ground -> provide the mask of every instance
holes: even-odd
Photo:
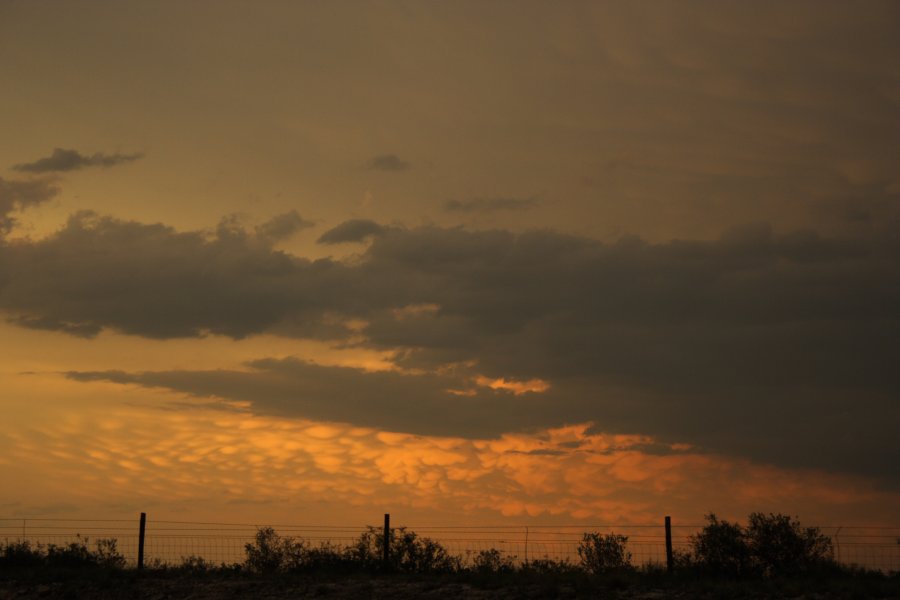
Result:
[[[870,598],[900,598],[900,584],[896,577],[870,580],[757,582],[697,581],[640,581],[575,579],[569,580],[553,579],[524,581],[520,578],[506,578],[466,581],[456,577],[432,576],[368,576],[364,575],[317,577],[302,576],[252,576],[244,574],[186,574],[130,572],[87,576],[83,573],[28,576],[9,574],[0,578],[0,600],[40,599],[45,600],[70,600],[83,598],[101,600],[225,600],[249,598],[264,600],[287,600],[311,598],[365,599],[371,598],[410,599],[428,598],[479,599],[604,598],[627,600],[661,600],[667,598],[697,598],[713,600],[731,598],[822,600]]]

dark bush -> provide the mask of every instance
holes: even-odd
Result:
[[[49,544],[45,547],[40,544],[33,545],[28,541],[7,542],[0,553],[0,567],[21,568],[36,567],[46,567],[72,569],[89,567],[94,568],[121,568],[125,566],[125,558],[117,551],[117,541],[113,539],[100,539],[95,542],[95,550],[88,548],[89,540],[77,535],[75,541],[62,545]]]
[[[626,548],[628,537],[614,534],[585,533],[582,540],[577,549],[583,568],[587,571],[595,574],[613,571],[620,571],[630,568],[632,555]]]
[[[747,535],[750,553],[758,569],[767,576],[795,575],[812,571],[832,563],[832,544],[830,538],[821,534],[820,529],[812,527],[803,528],[798,521],[784,514],[773,514],[751,513],[748,519]]]
[[[246,559],[245,564],[246,568],[252,572],[267,573],[299,569],[303,563],[305,543],[290,537],[281,537],[270,526],[257,531],[254,542],[245,544]]]
[[[310,546],[305,549],[304,556],[304,568],[309,571],[322,572],[348,572],[365,566],[357,560],[354,548],[347,548],[328,542],[324,542],[315,547]]]
[[[576,565],[570,562],[568,559],[558,560],[547,558],[542,558],[529,561],[522,569],[543,575],[557,575],[570,574],[580,572],[580,568]]]
[[[194,574],[206,573],[207,572],[215,569],[215,565],[200,556],[191,555],[186,557],[182,557],[180,565],[177,567],[179,570]]]
[[[706,572],[719,575],[740,577],[755,575],[770,577],[798,575],[833,566],[831,540],[816,528],[803,528],[797,520],[782,514],[751,513],[748,518],[748,527],[744,528],[738,524],[718,520],[714,514],[706,515],[708,523],[691,541],[695,564]]]
[[[753,569],[746,531],[740,524],[718,520],[715,514],[710,513],[705,517],[708,523],[700,532],[690,538],[690,543],[693,553],[693,558],[697,567],[711,574],[738,577],[749,575]]]
[[[411,572],[447,572],[456,571],[461,568],[461,560],[455,556],[451,556],[441,544],[429,538],[419,537],[416,533],[402,528],[390,529],[389,558],[387,567],[392,570]],[[380,528],[369,527],[349,550],[352,560],[368,568],[383,568],[383,549],[384,533]]]
[[[97,564],[105,568],[123,568],[126,563],[125,558],[119,553],[117,545],[117,540],[113,538],[105,538],[96,540],[95,546],[94,557]]]
[[[515,557],[511,556],[505,556],[497,549],[492,548],[478,552],[473,559],[474,570],[481,573],[505,573],[514,571],[516,567],[515,562]]]
[[[21,541],[5,542],[0,553],[0,568],[17,568],[19,569],[39,566],[44,563],[45,555],[41,546],[37,546],[33,547],[29,541]]]

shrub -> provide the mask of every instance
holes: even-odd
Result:
[[[79,535],[77,541],[71,542],[67,544],[59,546],[52,544],[48,545],[46,550],[45,561],[48,566],[69,568],[86,566],[93,563],[91,553],[87,547],[87,540],[81,539]]]
[[[121,568],[125,566],[125,558],[117,551],[117,539],[100,539],[96,541],[94,550],[88,549],[89,540],[78,535],[75,541],[62,545],[49,544],[45,547],[40,544],[32,546],[28,540],[5,543],[0,554],[0,566],[13,568],[44,567],[62,568],[66,569],[90,567]]]
[[[749,574],[752,568],[752,563],[746,532],[739,524],[718,520],[715,514],[710,513],[705,517],[708,523],[699,533],[691,537],[689,542],[692,549],[696,565],[703,570],[713,574],[737,577]]]
[[[579,568],[568,560],[568,558],[561,560],[557,560],[545,557],[529,561],[529,563],[522,568],[526,570],[542,575],[556,575],[571,574],[579,571]]]
[[[390,530],[389,557],[388,568],[408,572],[419,572],[456,571],[462,567],[459,557],[451,556],[441,544],[429,538],[419,537],[416,533],[403,527]],[[380,568],[383,564],[383,549],[384,535],[382,529],[370,526],[358,539],[354,546],[349,549],[349,555],[352,560],[368,568]]]
[[[708,524],[690,540],[696,565],[710,573],[728,576],[762,575],[769,577],[802,574],[831,565],[832,544],[830,538],[821,534],[818,528],[803,528],[797,520],[782,514],[751,513],[748,518],[748,528],[743,528],[738,524],[718,520],[714,514],[707,515]]]
[[[747,535],[750,552],[757,566],[762,573],[768,576],[793,575],[807,572],[831,563],[832,545],[830,538],[821,534],[820,529],[812,527],[803,528],[798,521],[784,514],[773,514],[751,513],[748,519]]]
[[[352,551],[343,548],[330,542],[324,542],[316,547],[307,547],[304,552],[303,566],[310,570],[345,570],[354,566]]]
[[[296,569],[303,564],[305,542],[289,537],[281,537],[270,526],[257,530],[254,542],[245,545],[246,558],[245,565],[251,572],[271,572]]]
[[[40,545],[33,547],[27,539],[23,541],[5,542],[0,553],[0,567],[5,568],[25,568],[39,566],[44,562],[44,552]]]
[[[493,548],[479,552],[473,557],[474,570],[483,573],[503,573],[515,570],[515,557],[509,556],[503,556],[499,550]]]
[[[94,553],[95,560],[98,565],[107,568],[116,568],[120,569],[124,567],[126,563],[125,558],[118,552],[117,543],[117,539],[113,538],[107,538],[105,539],[98,539],[95,544],[96,549]]]
[[[583,567],[586,571],[596,574],[606,572],[626,569],[631,566],[632,555],[626,548],[627,536],[613,534],[585,533],[582,540],[577,549]]]
[[[181,562],[177,569],[195,574],[205,573],[215,568],[214,565],[202,557],[194,555],[191,555],[186,557],[182,557]]]

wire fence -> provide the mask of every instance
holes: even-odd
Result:
[[[567,560],[575,564],[579,563],[578,546],[586,532],[611,533],[628,536],[627,548],[635,565],[666,564],[666,537],[664,524],[637,525],[599,524],[549,525],[417,526],[411,523],[406,529],[441,543],[449,553],[461,557],[468,565],[479,552],[495,549],[504,557],[520,564],[542,559]],[[150,565],[180,565],[186,558],[197,557],[215,565],[241,563],[246,559],[245,545],[253,543],[257,531],[264,526],[271,526],[280,536],[301,539],[313,547],[328,544],[337,550],[352,546],[369,527],[337,525],[284,525],[156,520],[147,519],[144,549],[144,563]],[[138,561],[139,519],[102,519],[0,518],[0,545],[29,540],[33,544],[62,546],[83,540],[91,549],[98,539],[116,539],[118,550],[133,567]],[[834,558],[840,563],[891,572],[900,571],[900,527],[825,526],[818,529],[832,539]],[[699,532],[703,525],[691,524],[685,525],[673,524],[671,528],[672,547],[676,553],[689,551],[691,536]]]

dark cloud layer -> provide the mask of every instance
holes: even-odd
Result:
[[[494,435],[504,431],[538,426],[553,417],[554,408],[547,399],[535,394],[515,395],[483,388],[465,397],[447,391],[460,382],[456,377],[435,374],[405,375],[393,372],[366,373],[352,368],[317,365],[294,359],[265,359],[249,363],[250,371],[180,371],[133,373],[119,372],[70,372],[67,377],[81,381],[108,381],[171,389],[202,397],[210,396],[252,402],[256,410],[270,414],[293,416],[300,414],[312,419],[356,423],[388,430],[440,435]]]
[[[385,154],[383,155],[375,156],[368,163],[370,168],[383,171],[403,171],[411,168],[411,164],[394,154]]]
[[[55,235],[40,242],[11,244],[0,249],[0,306],[31,327],[88,332],[108,328],[152,338],[199,336],[209,332],[239,338],[272,328],[288,315],[303,316],[305,306],[322,308],[303,282],[305,271],[317,269],[316,264],[272,250],[270,237],[249,234],[230,219],[222,222],[211,237],[201,232],[180,233],[164,225],[120,221],[83,211],[72,216],[65,227]]]
[[[111,154],[95,153],[91,155],[85,155],[74,149],[55,148],[50,156],[36,160],[32,162],[15,165],[13,169],[21,172],[34,173],[46,173],[71,171],[93,166],[110,167],[125,163],[132,162],[143,157],[143,153],[123,154],[119,153]]]
[[[81,214],[48,239],[0,246],[0,308],[22,325],[85,335],[107,328],[154,338],[219,334],[237,338],[261,332],[349,340],[360,334],[340,326],[341,319],[365,320],[365,346],[396,351],[399,365],[442,376],[377,375],[292,362],[259,361],[250,372],[187,372],[81,375],[252,401],[259,410],[380,425],[412,431],[470,435],[592,419],[604,430],[640,432],[779,463],[832,468],[896,478],[897,439],[900,336],[900,239],[894,232],[867,238],[832,239],[808,230],[779,235],[763,224],[730,230],[716,240],[652,244],[630,237],[610,244],[544,230],[524,233],[454,229],[385,227],[371,222],[348,222],[323,235],[334,241],[354,241],[378,232],[358,261],[306,260],[273,249],[271,239],[226,221],[211,235]],[[477,375],[516,381],[540,379],[550,382],[549,392],[516,396],[475,386]],[[447,394],[447,388],[477,393],[471,397]]]
[[[481,213],[485,212],[502,211],[517,211],[526,210],[537,205],[539,201],[535,198],[525,198],[497,197],[495,198],[477,198],[465,201],[455,200],[449,200],[444,205],[444,209],[449,212]]]
[[[321,244],[332,244],[352,242],[360,242],[371,236],[382,234],[386,228],[373,221],[362,219],[352,219],[344,222],[322,234],[317,241]]]
[[[50,179],[8,180],[0,177],[0,233],[8,231],[16,220],[9,216],[12,212],[43,203],[51,199],[59,193],[59,187]]]
[[[304,219],[294,210],[288,212],[274,217],[256,228],[256,232],[257,236],[274,241],[278,241],[286,239],[292,236],[296,233],[304,229],[314,227],[314,223]]]

